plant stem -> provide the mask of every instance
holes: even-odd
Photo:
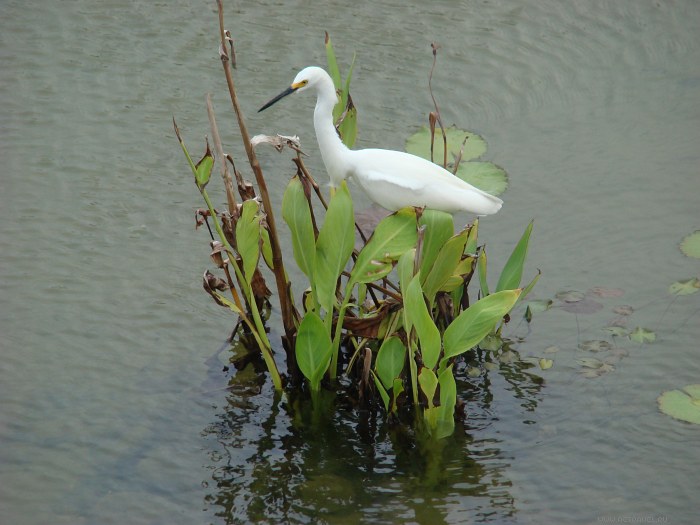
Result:
[[[242,139],[250,165],[255,175],[266,216],[270,237],[275,278],[279,296],[282,319],[287,340],[291,343],[296,332],[295,315],[294,306],[290,299],[288,291],[288,282],[283,263],[281,248],[279,243],[272,206],[264,177],[251,142],[238,101],[231,69],[231,62],[226,46],[226,37],[224,27],[222,0],[217,0],[220,35],[220,56],[226,79],[233,108],[237,118]]]

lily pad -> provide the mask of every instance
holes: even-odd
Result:
[[[539,365],[542,370],[546,370],[552,368],[552,367],[554,363],[552,359],[542,358],[540,359],[539,360]]]
[[[686,385],[682,390],[665,391],[657,400],[661,411],[666,414],[677,419],[695,424],[700,424],[700,384]]]
[[[698,292],[700,289],[700,279],[696,278],[686,280],[678,281],[671,284],[669,288],[669,293],[676,295],[687,295]]]
[[[580,365],[586,368],[595,369],[600,368],[604,364],[601,360],[594,358],[582,358],[577,360]]]
[[[611,349],[612,345],[608,342],[603,340],[588,340],[579,344],[579,348],[582,350],[593,352],[595,353],[603,351],[607,351]]]
[[[623,327],[619,326],[609,326],[602,329],[607,332],[614,337],[624,337],[629,335],[629,334],[628,330]]]
[[[586,297],[581,300],[573,302],[565,302],[561,307],[561,309],[570,313],[581,314],[592,314],[602,309],[604,305],[590,298]]]
[[[538,313],[543,312],[551,308],[553,303],[554,302],[550,299],[546,300],[532,300],[527,303],[527,307],[529,308],[532,313]]]
[[[636,327],[629,335],[629,339],[635,342],[640,343],[649,343],[654,342],[656,338],[656,334],[652,331],[641,327]]]
[[[453,126],[445,129],[447,140],[447,169],[453,173],[457,159],[460,159],[456,175],[463,180],[493,195],[498,195],[504,192],[508,185],[508,178],[505,170],[490,162],[468,162],[482,156],[486,151],[486,143],[480,136],[457,128]],[[420,130],[407,139],[405,148],[407,152],[432,161],[442,166],[445,162],[443,137],[440,129],[436,128],[433,140],[433,155],[431,159],[431,133],[429,127],[423,126]]]
[[[490,162],[466,162],[462,160],[458,168],[456,175],[463,180],[484,191],[493,195],[500,195],[507,189],[508,183],[508,178],[504,169]]]
[[[622,296],[624,294],[624,290],[620,289],[612,288],[597,287],[593,287],[588,291],[593,295],[603,298],[613,298]]]
[[[683,239],[680,244],[680,249],[686,256],[696,258],[700,258],[700,230],[697,230],[691,234],[690,234]]]
[[[484,140],[478,135],[451,126],[445,129],[447,140],[447,147],[448,153],[447,157],[448,165],[453,162],[455,157],[462,151],[462,162],[478,158],[485,153],[487,148]],[[420,130],[406,140],[406,151],[431,161],[431,134],[429,126],[423,126]],[[442,165],[444,156],[443,140],[441,131],[439,127],[435,129],[433,159],[435,163]]]
[[[617,314],[620,315],[626,316],[630,315],[634,312],[634,308],[632,306],[628,305],[617,305],[619,306],[614,307],[612,311]]]
[[[568,291],[563,291],[556,294],[556,298],[566,303],[574,303],[583,300],[585,296],[583,292],[572,290],[566,290]]]

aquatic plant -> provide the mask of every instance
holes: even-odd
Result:
[[[510,311],[536,284],[539,274],[524,288],[520,285],[533,223],[529,224],[504,267],[492,293],[487,284],[487,254],[478,241],[478,220],[455,233],[453,216],[437,211],[408,207],[380,219],[367,239],[357,221],[352,198],[345,182],[326,200],[304,163],[297,138],[279,135],[250,137],[240,109],[233,76],[235,56],[230,33],[224,29],[222,4],[219,0],[220,55],[246,155],[258,188],[244,180],[229,154],[224,154],[211,101],[206,97],[215,155],[207,141],[204,156],[195,164],[174,121],[176,134],[207,208],[198,212],[198,224],[208,226],[212,239],[210,256],[225,278],[205,272],[204,287],[216,303],[233,311],[240,319],[234,334],[252,350],[260,352],[276,389],[293,394],[306,390],[320,411],[323,392],[339,390],[338,376],[343,374],[345,387],[364,407],[380,402],[391,417],[412,412],[429,435],[439,438],[453,433],[458,394],[454,373],[455,363],[487,337],[499,342]],[[496,194],[506,189],[506,171],[485,161],[472,161],[485,154],[485,142],[475,134],[443,126],[437,102],[428,126],[407,140],[407,150],[431,158],[437,153],[445,168],[477,185],[485,185]],[[310,284],[297,304],[294,300],[279,241],[273,209],[255,149],[263,144],[271,144],[279,151],[292,150],[295,171],[286,188],[281,207],[282,218],[290,230],[294,261]],[[353,66],[343,81],[328,33],[325,42],[329,71],[340,97],[333,114],[340,137],[350,148],[357,135],[357,112],[349,92]],[[263,276],[271,271],[274,277],[283,327],[282,343],[286,359],[286,375],[281,374],[267,325],[271,293]],[[223,212],[214,207],[206,189],[215,165],[218,158],[228,206]],[[468,288],[478,270],[480,287],[470,296]],[[321,220],[312,201],[317,197],[326,213]],[[234,192],[234,177],[240,201]],[[434,66],[437,48],[433,46]]]

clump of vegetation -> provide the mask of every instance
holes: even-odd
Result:
[[[381,405],[391,418],[414,413],[418,425],[435,438],[453,433],[458,396],[454,372],[456,362],[488,336],[497,342],[510,311],[534,287],[539,274],[525,287],[520,286],[532,227],[530,222],[506,264],[493,291],[489,289],[486,278],[487,260],[484,248],[478,244],[478,220],[456,232],[452,215],[431,210],[404,208],[382,219],[366,239],[356,221],[352,198],[345,182],[327,201],[304,164],[297,139],[283,136],[250,138],[240,109],[233,79],[234,55],[231,36],[223,27],[222,7],[219,1],[220,55],[243,143],[258,188],[245,181],[228,154],[224,154],[210,100],[206,98],[212,137],[227,197],[227,210],[216,210],[206,190],[216,161],[208,141],[205,153],[197,163],[191,157],[176,124],[175,130],[207,208],[197,213],[201,224],[207,225],[212,236],[212,259],[221,272],[221,277],[205,271],[204,288],[218,304],[231,310],[241,319],[236,334],[252,351],[260,352],[276,389],[290,393],[306,392],[319,410],[323,395],[343,388],[363,407]],[[445,167],[477,184],[487,178],[493,192],[502,192],[507,182],[504,170],[486,162],[469,162],[485,153],[485,143],[477,135],[442,126],[437,103],[429,118],[430,126],[409,139],[408,149],[432,159],[436,152]],[[292,149],[295,171],[284,193],[281,216],[290,230],[295,263],[310,283],[303,296],[295,300],[282,256],[276,220],[255,148],[256,144],[271,143],[280,150]],[[339,103],[334,114],[341,139],[351,147],[357,134],[357,112],[349,93],[352,68],[344,81],[341,76],[329,36],[325,35],[329,72],[339,92]],[[264,276],[273,274],[283,330],[272,327],[272,333],[281,333],[286,362],[286,375],[280,373],[279,362],[266,325],[269,315],[271,293]],[[322,221],[317,215],[312,200],[318,197],[325,211]],[[475,274],[479,274],[477,290],[468,290]],[[356,249],[358,234],[362,240]]]

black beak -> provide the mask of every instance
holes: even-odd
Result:
[[[295,92],[295,88],[290,86],[290,87],[269,101],[261,107],[258,111],[259,112],[263,111],[277,102],[286,96]]]

